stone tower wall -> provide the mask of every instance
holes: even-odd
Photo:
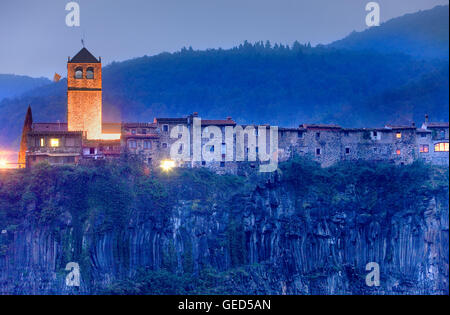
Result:
[[[84,131],[85,135],[88,139],[100,139],[102,132],[102,78],[101,63],[85,63],[81,64],[75,63],[68,63],[68,89],[67,93],[68,105],[68,131]],[[87,68],[94,68],[94,79],[86,79]],[[75,71],[79,68],[83,68],[83,79],[75,79]]]

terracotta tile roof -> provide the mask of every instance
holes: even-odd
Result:
[[[295,132],[299,131],[303,131],[306,130],[302,128],[286,127],[279,127],[278,130],[281,131],[291,131]]]
[[[381,132],[384,131],[388,131],[391,129],[381,128],[343,128],[341,129],[345,132],[356,132],[373,131]]]
[[[45,130],[39,131],[41,130],[36,131],[34,130],[30,132],[27,134],[32,135],[55,135],[53,136],[62,135],[72,135],[80,137],[82,137],[82,131],[61,131],[55,130],[51,131]]]
[[[152,123],[136,122],[127,122],[122,125],[126,128],[155,128],[157,127],[156,123]]]
[[[187,123],[187,118],[155,118],[154,122],[157,123]]]
[[[68,131],[67,123],[33,123],[32,130],[35,131]]]
[[[219,126],[219,125],[223,126],[230,125],[228,126],[235,125],[236,125],[236,122],[231,119],[227,119],[223,120],[203,120],[202,119],[201,124],[205,126],[210,125],[215,125]]]
[[[308,129],[308,128],[313,129],[342,129],[342,127],[338,125],[328,124],[303,124],[299,126],[301,127],[299,128],[303,128]]]
[[[427,123],[426,124],[427,128],[447,128],[449,127],[449,123],[447,122],[429,122]]]
[[[405,129],[416,129],[416,126],[410,125],[386,125],[385,128],[388,129],[396,130]]]

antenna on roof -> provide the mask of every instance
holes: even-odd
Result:
[[[81,42],[84,49],[85,47],[84,39],[81,39]]]

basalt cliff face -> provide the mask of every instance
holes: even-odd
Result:
[[[113,180],[104,174],[118,170],[43,169],[0,180],[0,206],[5,210],[2,219],[14,224],[2,225],[0,260],[0,294],[157,294],[176,293],[243,294],[449,294],[448,276],[449,246],[448,170],[430,169],[424,166],[373,168],[365,166],[349,166],[325,170],[303,162],[294,162],[268,178],[252,180],[218,176],[202,171],[186,171],[189,175],[131,175],[127,179]],[[65,266],[71,261],[80,264],[80,287],[67,286]],[[366,286],[366,266],[370,261],[380,265],[380,286]],[[424,178],[423,183],[407,182],[418,176]]]

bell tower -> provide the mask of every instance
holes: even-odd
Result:
[[[83,135],[88,139],[101,139],[102,129],[102,72],[101,59],[96,59],[85,47],[71,59],[70,56],[67,66],[68,69],[67,74],[67,111],[68,131],[83,131]]]

